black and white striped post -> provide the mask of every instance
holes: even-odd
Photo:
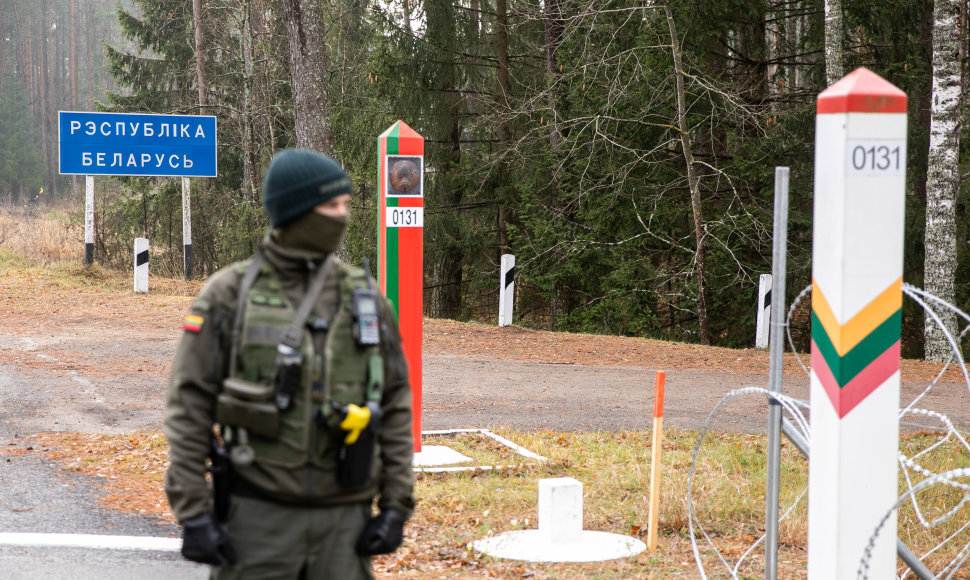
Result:
[[[136,238],[134,242],[134,293],[148,293],[149,268],[149,240],[146,238]]]
[[[184,276],[186,280],[191,279],[192,273],[192,256],[191,225],[190,178],[186,177],[182,177],[182,196],[183,230],[184,260]]]
[[[93,264],[94,241],[94,175],[85,175],[85,246],[84,265],[87,266]]]
[[[762,350],[768,347],[769,338],[770,318],[772,279],[772,274],[763,274],[759,276],[758,309],[756,323],[756,340],[755,345],[756,349]]]
[[[514,255],[504,253],[501,257],[501,267],[500,286],[499,303],[498,326],[501,327],[511,325],[513,316],[515,260]]]

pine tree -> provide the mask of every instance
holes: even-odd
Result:
[[[41,189],[43,180],[43,159],[40,149],[28,145],[36,141],[36,130],[29,116],[24,114],[29,108],[27,92],[19,76],[13,73],[13,68],[9,54],[2,68],[0,83],[3,89],[0,93],[0,127],[4,127],[0,134],[0,201],[22,204],[32,201]]]

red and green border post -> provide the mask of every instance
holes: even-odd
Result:
[[[409,378],[412,394],[414,450],[421,451],[422,385],[423,279],[424,139],[400,119],[378,137],[378,172],[379,194],[378,229],[378,275],[379,288],[396,312],[402,337],[403,349],[409,366]]]
[[[809,482],[808,580],[842,580],[857,577],[861,562],[882,518],[891,513],[872,544],[867,578],[895,578],[897,521],[893,508],[897,500],[900,375],[900,352],[907,119],[906,93],[870,71],[860,67],[818,95],[815,150],[813,240],[811,413],[812,429]]]

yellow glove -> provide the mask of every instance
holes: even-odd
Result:
[[[350,403],[347,407],[347,415],[340,424],[340,428],[348,432],[345,438],[345,444],[350,445],[356,442],[361,432],[368,426],[371,416],[371,410],[367,407],[360,407]]]

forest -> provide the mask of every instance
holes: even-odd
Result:
[[[818,93],[856,68],[865,66],[908,93],[907,197],[904,280],[967,310],[970,292],[967,258],[970,212],[963,189],[967,1],[957,0],[533,0],[0,0],[0,201],[21,206],[71,198],[83,214],[83,180],[57,174],[57,110],[215,115],[218,119],[218,177],[192,179],[193,259],[197,278],[252,254],[268,224],[259,199],[263,170],[276,150],[309,146],[340,160],[354,182],[353,216],[343,254],[349,261],[376,260],[377,135],[401,119],[425,138],[425,315],[486,322],[496,316],[500,256],[516,255],[516,324],[539,328],[648,337],[740,348],[753,346],[758,276],[770,272],[775,167],[791,167],[787,302],[810,283],[815,106]],[[129,268],[132,239],[145,236],[152,242],[153,268],[179,276],[182,252],[180,179],[116,178],[97,180],[95,260],[111,268]],[[906,301],[903,314],[903,356],[941,360],[950,352],[938,333],[926,332],[922,308]],[[800,349],[808,346],[808,300],[795,311],[793,330]]]

